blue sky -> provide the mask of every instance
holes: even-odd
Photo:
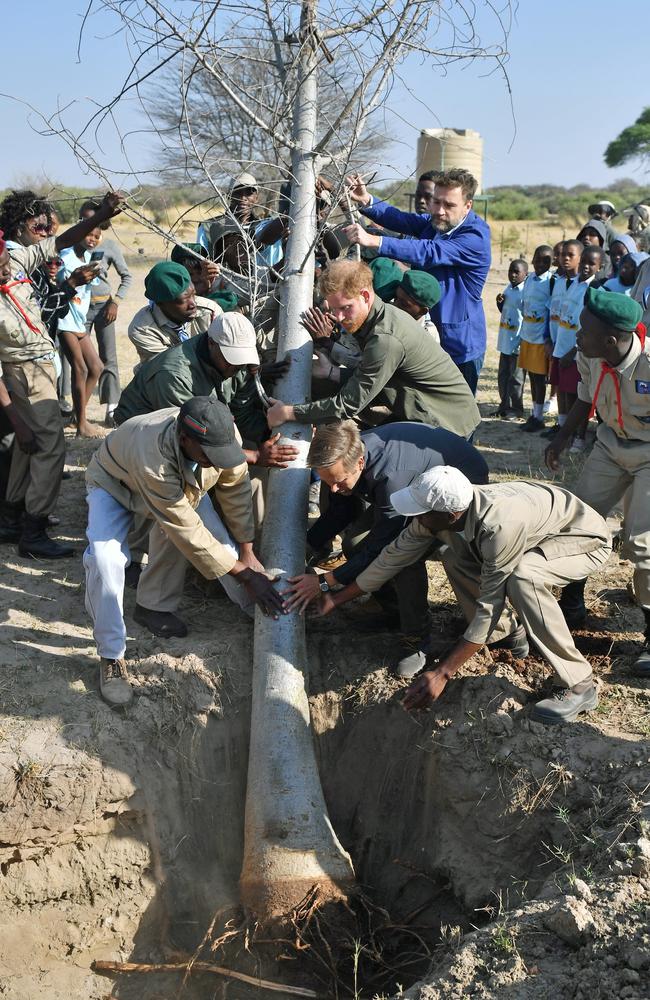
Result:
[[[638,164],[610,171],[604,164],[603,151],[608,142],[636,118],[650,97],[643,78],[647,57],[646,32],[639,29],[647,23],[647,0],[628,0],[617,17],[611,0],[572,4],[555,0],[542,4],[521,0],[510,38],[508,72],[513,93],[516,133],[506,87],[498,74],[487,75],[489,67],[479,62],[451,66],[446,76],[426,65],[411,64],[404,70],[404,81],[391,93],[387,122],[391,133],[398,139],[380,172],[384,177],[407,176],[414,170],[415,145],[420,128],[442,125],[477,129],[485,142],[484,185],[541,183],[605,185],[621,177],[633,177],[650,188],[650,178]],[[12,15],[3,20],[4,81],[0,90],[22,98],[47,114],[75,100],[80,110],[110,97],[130,64],[124,36],[97,38],[103,25],[94,22],[86,37],[81,63],[77,63],[77,37],[86,0],[70,0],[63,6],[40,0],[28,0],[23,8],[29,15],[27,22],[14,5]],[[45,173],[51,180],[71,184],[92,183],[61,139],[36,135],[28,125],[26,108],[0,96],[0,106],[6,137],[0,169],[0,187]],[[142,121],[134,104],[122,110],[122,125],[133,131],[127,148],[133,163],[142,169],[155,167],[155,154],[149,140],[135,134]],[[117,168],[130,169],[112,134],[103,132],[107,160]],[[486,31],[484,41],[496,38]]]

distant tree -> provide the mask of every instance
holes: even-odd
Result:
[[[647,160],[650,155],[650,107],[646,107],[634,123],[623,130],[616,139],[609,143],[605,151],[604,157],[606,164],[610,167],[616,167],[635,159]]]

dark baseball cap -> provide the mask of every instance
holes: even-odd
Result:
[[[236,438],[235,425],[232,415],[228,407],[212,396],[198,396],[188,400],[181,406],[178,417],[178,427],[201,444],[202,450],[215,468],[232,468],[244,464],[246,460],[241,447]]]

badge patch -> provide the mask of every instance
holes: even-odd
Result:
[[[642,380],[635,380],[636,392],[642,394],[650,394],[650,381]]]

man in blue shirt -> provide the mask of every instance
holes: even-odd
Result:
[[[467,170],[453,169],[437,175],[430,214],[406,213],[372,197],[359,173],[348,178],[350,195],[368,218],[394,232],[415,237],[408,239],[374,235],[358,224],[347,227],[344,233],[350,242],[374,249],[382,256],[400,260],[433,274],[442,286],[441,301],[430,312],[441,336],[441,344],[462,372],[471,389],[475,392],[486,349],[486,323],[481,297],[491,262],[489,226],[471,210],[477,182]]]

